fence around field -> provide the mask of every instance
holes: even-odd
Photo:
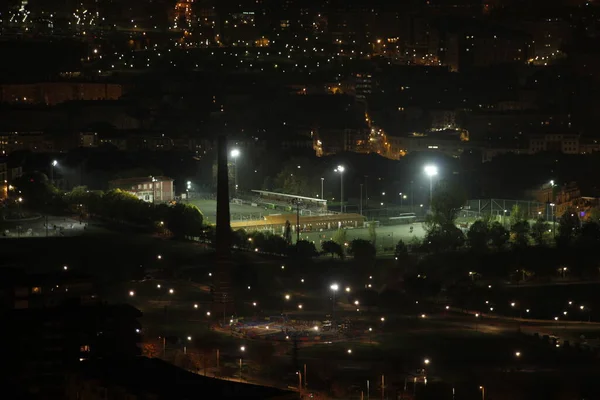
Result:
[[[535,219],[541,216],[547,220],[551,220],[554,216],[555,211],[553,206],[549,203],[541,203],[536,201],[501,199],[477,199],[475,200],[468,200],[459,213],[459,218],[472,219],[480,218],[486,216],[497,217],[509,217],[514,206],[518,206],[528,219]]]
[[[231,221],[258,221],[263,220],[268,216],[275,216],[284,214],[295,213],[296,209],[289,205],[273,204],[275,203],[258,202],[255,200],[251,200],[239,198],[233,198],[230,204],[252,207],[256,208],[258,212],[251,212],[231,213]],[[310,217],[317,216],[323,216],[338,215],[339,212],[324,210],[320,210],[304,208],[300,208],[299,211],[300,216]],[[258,210],[265,210],[265,212],[259,211]]]

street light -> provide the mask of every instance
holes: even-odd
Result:
[[[242,366],[243,360],[242,356],[240,356],[239,362],[239,366],[240,382],[242,379]],[[241,346],[240,349],[241,353],[243,354],[245,351],[245,346]]]
[[[341,189],[340,208],[340,212],[344,212],[343,207],[344,201],[343,203],[344,198],[343,185],[343,173],[345,170],[344,166],[339,165],[334,171],[335,172],[339,172],[340,174]]]
[[[330,285],[330,289],[331,289],[333,293],[332,300],[332,319],[334,326],[334,330],[335,328],[335,300],[336,292],[338,291],[339,287],[340,286],[336,283]]]
[[[53,186],[54,184],[54,168],[58,165],[58,161],[57,160],[53,160],[51,163],[51,182]]]
[[[483,386],[479,386],[480,391],[481,389],[482,395],[482,400],[485,400],[485,387]]]
[[[432,199],[433,177],[437,175],[438,174],[438,170],[437,166],[431,165],[426,165],[424,169],[426,175],[429,176],[430,180],[430,211],[431,209]]]
[[[191,189],[192,182],[191,181],[187,181],[186,186],[186,198],[188,201],[189,203],[189,192]]]
[[[238,188],[237,160],[237,159],[240,155],[241,154],[239,149],[233,149],[230,154],[234,161],[234,182],[236,193]]]

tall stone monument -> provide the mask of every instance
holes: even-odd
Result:
[[[220,318],[222,317],[224,321],[228,320],[227,316],[234,313],[233,293],[231,282],[231,269],[232,265],[231,256],[231,233],[230,220],[229,197],[228,156],[227,140],[225,135],[220,135],[218,140],[217,201],[216,224],[216,278],[213,291],[212,308],[215,317]]]

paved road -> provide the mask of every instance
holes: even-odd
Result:
[[[50,236],[69,236],[82,234],[87,227],[87,222],[82,222],[72,218],[50,216],[46,217],[43,216],[37,219],[20,221],[16,220],[4,220],[2,224],[2,234],[0,237],[9,238],[41,237]]]

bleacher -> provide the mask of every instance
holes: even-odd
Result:
[[[297,207],[296,202],[300,202],[299,207],[300,211],[323,212],[327,211],[327,201],[325,200],[305,197],[304,196],[292,195],[281,193],[258,190],[251,191],[260,195],[258,196],[253,196],[251,202],[257,205],[272,209],[286,211],[288,212],[295,211]]]

